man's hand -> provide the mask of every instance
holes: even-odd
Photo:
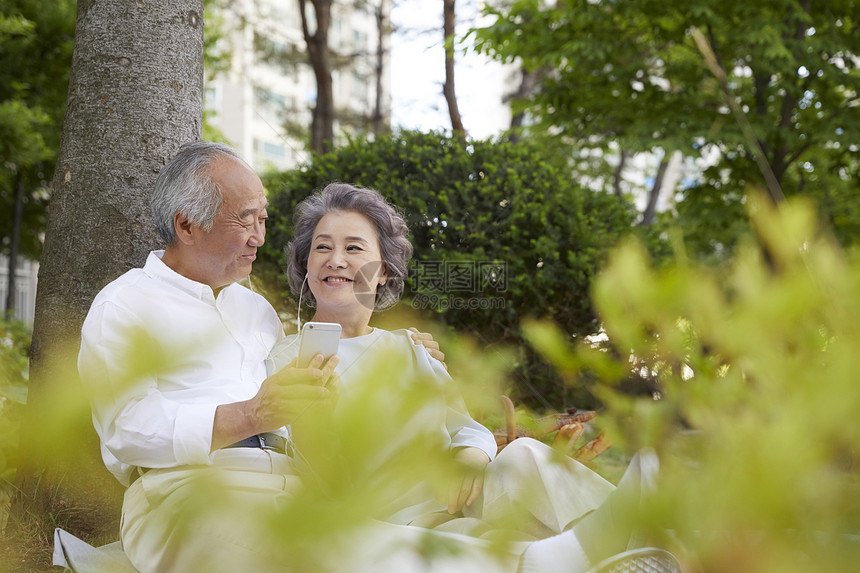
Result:
[[[307,368],[296,368],[296,359],[265,380],[257,394],[252,400],[250,406],[252,415],[264,429],[260,429],[257,433],[270,431],[292,423],[310,407],[315,405],[324,406],[332,406],[336,400],[340,377],[333,371],[338,363],[338,356],[332,356],[323,364],[324,357],[318,352],[309,363]]]
[[[252,435],[272,431],[296,421],[312,406],[332,407],[337,399],[340,376],[333,371],[338,363],[338,356],[331,356],[325,363],[322,355],[317,353],[306,368],[295,368],[296,360],[264,380],[257,394],[251,400],[222,405],[216,409],[211,450],[216,450]]]
[[[412,332],[411,336],[414,342],[417,344],[423,345],[427,350],[430,356],[438,360],[447,369],[448,368],[444,360],[446,356],[441,351],[438,343],[433,338],[432,334],[428,333],[423,333],[419,331],[413,326],[408,329]]]
[[[478,498],[483,488],[485,467],[491,460],[484,451],[474,447],[463,447],[456,452],[455,457],[462,467],[462,478],[455,481],[450,488],[448,502],[448,513],[454,514],[462,510],[464,506],[471,506]]]

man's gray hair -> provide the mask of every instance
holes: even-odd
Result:
[[[368,218],[376,228],[384,270],[387,274],[386,283],[377,287],[374,310],[383,310],[392,306],[397,302],[403,290],[405,278],[408,274],[407,264],[412,255],[413,247],[407,238],[408,226],[398,211],[377,191],[358,187],[344,183],[331,183],[322,190],[308,197],[298,205],[294,214],[294,238],[287,247],[288,268],[287,275],[291,290],[297,297],[301,291],[308,270],[307,264],[315,228],[326,213],[349,211],[356,212]],[[309,291],[304,294],[313,301],[313,294]]]
[[[212,229],[215,218],[223,205],[223,196],[221,191],[209,176],[210,167],[215,160],[225,157],[230,157],[245,163],[234,150],[225,144],[201,141],[183,145],[175,157],[170,160],[159,173],[151,200],[151,208],[157,230],[165,245],[172,245],[176,240],[174,217],[177,212],[182,213],[192,223],[208,231]]]

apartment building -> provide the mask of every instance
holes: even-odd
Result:
[[[210,123],[219,129],[239,153],[257,170],[292,168],[308,160],[307,141],[298,131],[308,132],[316,99],[316,80],[307,60],[298,0],[234,0],[223,4],[223,29],[231,56],[230,68],[207,83],[205,105]],[[391,0],[342,0],[333,2],[329,39],[333,63],[332,70],[335,108],[339,119],[334,126],[335,138],[360,130],[355,124],[373,116],[376,103],[379,32],[377,14],[380,10],[384,21],[381,93],[383,125],[390,123],[390,63],[388,26]],[[315,23],[313,7],[308,2],[309,24],[313,33]]]

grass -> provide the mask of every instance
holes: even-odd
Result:
[[[8,515],[8,521],[0,539],[0,573],[38,573],[59,570],[52,566],[53,538],[55,528],[62,528],[91,544],[98,546],[114,541],[118,538],[120,512],[117,495],[121,488],[115,483],[106,482],[113,476],[88,475],[79,469],[80,479],[71,480],[59,479],[55,480],[41,479],[23,486]]]
[[[58,571],[51,564],[52,542],[50,545],[40,536],[35,535],[31,532],[14,531],[15,528],[9,528],[0,539],[0,573],[33,573],[54,572]]]

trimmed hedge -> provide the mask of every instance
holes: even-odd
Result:
[[[292,236],[292,213],[297,202],[334,180],[376,189],[402,210],[409,225],[415,253],[403,303],[434,310],[442,321],[460,332],[470,332],[486,344],[504,343],[524,349],[517,371],[524,400],[539,398],[543,406],[565,407],[564,389],[556,373],[522,343],[519,320],[526,317],[550,318],[573,337],[595,333],[599,326],[589,296],[590,287],[610,248],[630,230],[635,213],[630,205],[609,194],[592,192],[574,182],[565,159],[530,142],[464,141],[444,134],[405,131],[373,141],[360,138],[327,155],[315,156],[312,164],[293,171],[269,174],[263,179],[271,197],[268,241],[260,257],[262,264],[283,271],[285,246]],[[580,407],[587,396],[576,396]]]

